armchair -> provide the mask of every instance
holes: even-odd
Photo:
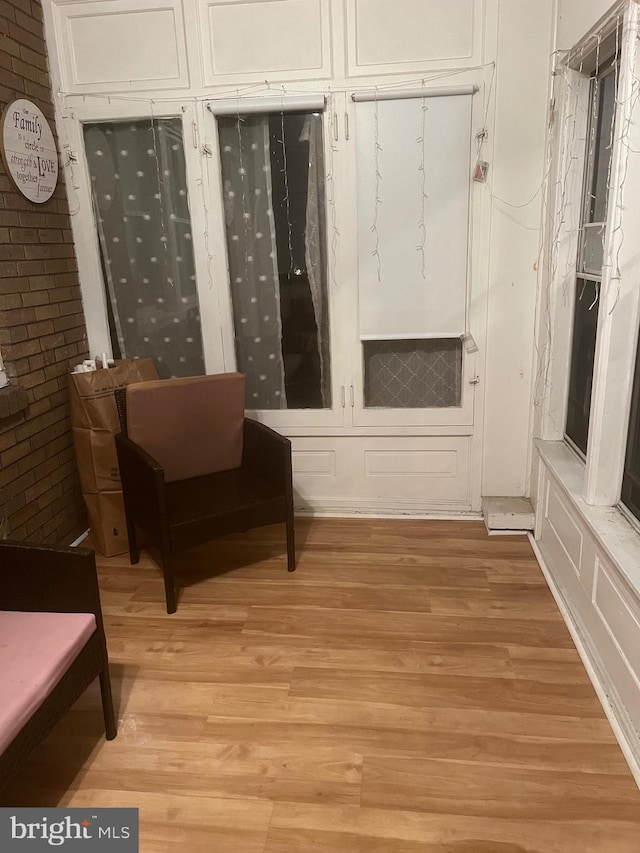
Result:
[[[0,543],[0,788],[6,782],[33,747],[41,742],[94,679],[99,675],[106,737],[113,740],[117,733],[112,700],[106,643],[102,618],[94,554],[86,549],[36,545],[6,541]]]
[[[115,392],[122,433],[115,436],[120,469],[131,560],[134,565],[139,559],[135,527],[140,527],[160,550],[168,614],[177,609],[173,556],[176,550],[190,547],[227,534],[281,522],[286,524],[288,572],[295,571],[295,553],[291,450],[290,441],[262,424],[244,417],[244,376],[232,373],[132,384]]]

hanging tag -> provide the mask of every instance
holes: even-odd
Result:
[[[487,161],[478,161],[475,166],[473,173],[473,180],[477,182],[485,183],[486,181],[489,165]]]

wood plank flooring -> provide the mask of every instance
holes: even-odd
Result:
[[[278,526],[215,542],[182,554],[178,562],[184,585],[176,615],[165,615],[162,579],[149,553],[133,568],[126,557],[99,558],[101,589],[119,721],[118,739],[104,742],[97,685],[92,686],[3,792],[0,805],[136,806],[140,808],[141,852],[158,853],[186,848],[192,853],[633,853],[640,849],[640,795],[525,537],[488,537],[480,523],[403,520],[301,520],[297,522],[299,563],[295,575],[286,574],[283,532]]]

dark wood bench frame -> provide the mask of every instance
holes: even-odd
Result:
[[[113,706],[106,642],[103,623],[94,553],[87,549],[50,546],[6,541],[0,543],[0,610],[31,612],[94,613],[97,628],[62,678],[17,735],[0,756],[0,788],[6,783],[34,747],[44,739],[95,678],[99,676],[106,737],[110,740],[116,737],[117,729]]]

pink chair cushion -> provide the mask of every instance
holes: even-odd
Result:
[[[4,751],[61,679],[96,629],[96,620],[94,614],[74,613],[51,613],[0,611],[0,754]]]
[[[127,428],[129,437],[147,451],[164,469],[166,483],[237,468],[241,466],[244,422],[244,376],[239,372],[168,380],[157,380],[130,384],[126,390],[127,410]]]

